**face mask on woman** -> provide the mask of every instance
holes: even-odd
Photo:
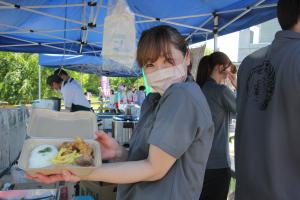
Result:
[[[147,75],[147,81],[149,85],[149,86],[162,95],[172,84],[182,82],[187,78],[187,66],[184,58],[184,61],[180,64],[172,67],[164,68],[159,69]]]

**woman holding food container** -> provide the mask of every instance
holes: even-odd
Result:
[[[205,98],[200,88],[189,74],[188,69],[190,62],[190,55],[186,41],[175,28],[168,26],[157,26],[143,32],[139,41],[137,51],[137,62],[143,68],[149,85],[152,89],[152,94],[148,95],[142,107],[141,118],[131,139],[129,151],[120,146],[115,140],[103,132],[96,133],[98,141],[101,145],[101,152],[103,160],[112,160],[116,162],[105,163],[86,177],[79,177],[66,171],[61,174],[47,176],[40,174],[27,177],[41,182],[50,183],[62,180],[76,182],[81,180],[110,182],[119,184],[117,199],[127,200],[170,199],[174,200],[191,199],[199,199],[207,161],[212,144],[214,128],[210,111]]]

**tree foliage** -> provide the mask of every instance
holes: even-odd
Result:
[[[38,55],[36,54],[15,53],[5,52],[0,52],[0,101],[6,101],[12,104],[16,104],[23,103],[21,104],[29,103],[38,98]],[[75,79],[80,83],[82,82],[84,92],[90,92],[95,95],[99,96],[99,88],[100,84],[99,80],[99,76],[95,75],[86,74],[82,74],[77,72],[67,70],[71,77]],[[54,73],[54,69],[47,68],[41,67],[42,79],[42,98],[57,97],[61,97],[61,94],[52,90],[47,86],[46,81],[47,77]],[[137,89],[140,85],[144,85],[142,78],[109,78],[110,82],[111,89],[117,89],[121,83],[127,86],[133,86]]]
[[[38,82],[37,55],[29,54],[15,54],[11,53],[1,52],[0,55],[0,100],[8,101],[10,103],[28,103],[37,98],[38,92]]]

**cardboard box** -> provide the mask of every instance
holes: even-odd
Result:
[[[80,185],[80,195],[84,195],[91,196],[96,200],[114,200],[116,199],[117,191],[117,186],[116,184],[112,184],[100,182],[85,181],[81,181],[79,187]]]
[[[48,175],[60,173],[64,170],[68,170],[79,176],[85,176],[91,173],[97,167],[101,166],[102,162],[100,148],[100,144],[94,140],[97,128],[96,117],[94,113],[85,111],[73,112],[60,112],[43,109],[33,109],[28,128],[28,135],[31,137],[24,142],[19,161],[19,167],[28,173],[32,175],[38,172]],[[75,137],[80,137],[93,148],[94,162],[92,166],[87,167],[83,167],[75,165],[69,165],[57,164],[42,168],[29,168],[29,160],[32,150],[39,145],[46,144],[58,146],[66,141],[74,141]]]

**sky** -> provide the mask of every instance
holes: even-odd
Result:
[[[227,54],[233,63],[234,62],[238,62],[239,46],[239,32],[235,32],[233,33],[218,37],[218,50],[223,52]],[[264,33],[264,39],[265,41],[267,37],[271,41],[272,41],[274,37],[276,32],[281,29],[280,28],[277,19],[274,19],[269,21],[265,22],[263,26],[264,28],[256,26],[253,26],[249,28],[250,30],[255,32],[254,37],[254,42],[249,51],[252,50],[251,51],[255,49],[256,48],[261,48],[264,43],[260,43],[260,35]],[[205,43],[206,43],[206,47],[212,50],[214,49],[214,43],[213,39],[204,42],[198,43],[191,45],[191,48],[201,46]],[[246,53],[244,52],[241,54],[244,55]],[[245,50],[245,48],[243,45],[243,49]],[[264,44],[267,45],[267,43]]]
[[[226,53],[233,63],[238,61],[238,56],[239,32],[235,32],[233,33],[222,36],[219,36],[218,39],[218,43],[219,51]],[[194,48],[202,45],[205,43],[206,43],[206,47],[212,50],[214,49],[214,43],[213,39],[191,45],[191,48]]]

